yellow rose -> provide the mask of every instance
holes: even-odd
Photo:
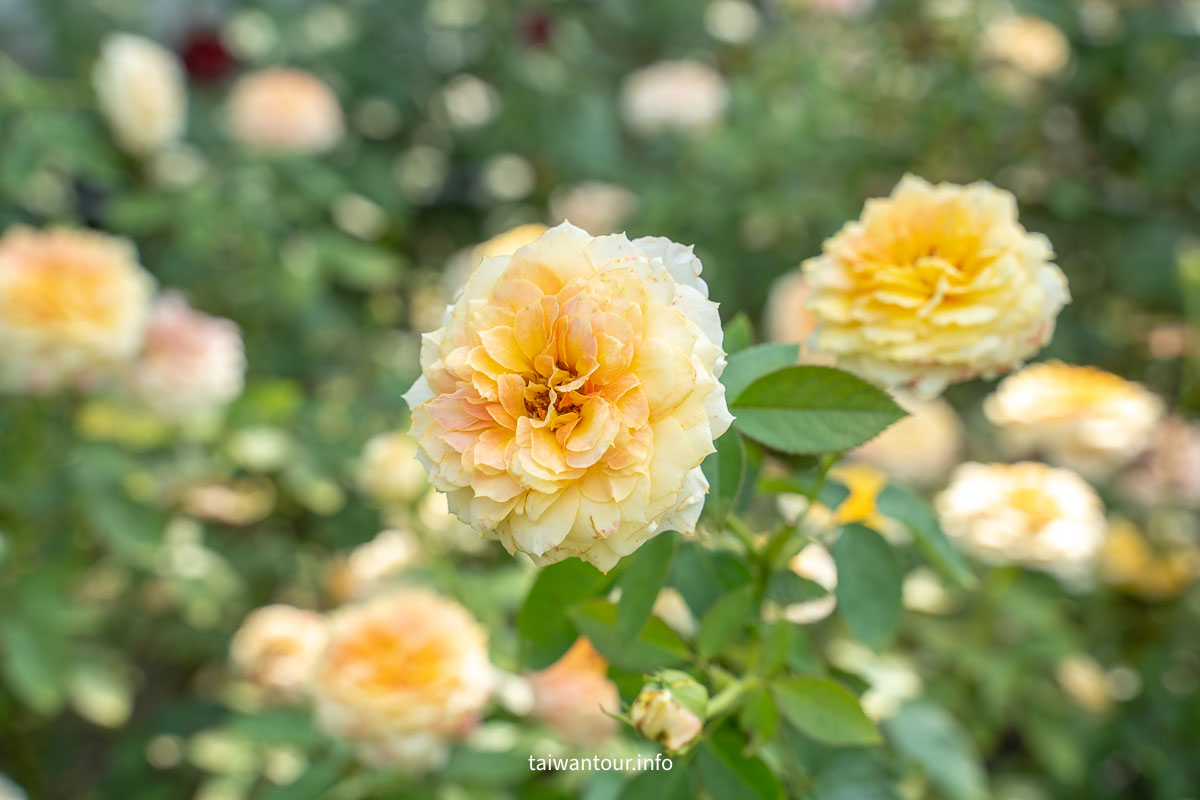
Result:
[[[886,387],[909,386],[922,396],[936,396],[948,383],[1008,371],[1042,347],[1052,336],[1057,314],[1069,298],[1065,276],[1053,262],[1050,242],[1042,235],[1028,233],[1017,221],[1016,201],[1010,193],[981,182],[967,186],[944,183],[936,186],[912,175],[904,177],[888,198],[869,200],[859,221],[851,222],[824,244],[823,254],[802,264],[812,292],[807,304],[819,322],[813,338],[814,350],[836,357],[838,365]]]
[[[989,24],[984,33],[982,50],[989,58],[1035,78],[1050,77],[1062,71],[1068,63],[1071,51],[1069,42],[1057,27],[1043,18],[1032,15],[1014,15]]]
[[[1163,402],[1145,387],[1094,367],[1070,365],[1054,361],[1032,365],[1006,378],[985,402],[984,409],[989,421],[999,427],[1004,444],[1010,452],[1021,455],[1039,451],[1055,464],[1074,469],[1088,476],[1102,477],[1133,459],[1149,447],[1164,412]]]
[[[621,707],[617,686],[607,678],[608,663],[594,648],[586,638],[580,638],[561,658],[549,667],[530,675],[530,682],[534,697],[533,713],[547,724],[567,743],[583,745],[597,745],[613,735],[617,729],[617,720],[609,715],[617,713]]]
[[[183,72],[175,55],[151,40],[130,34],[117,33],[107,36],[103,42],[100,57],[93,71],[93,81],[101,110],[118,144],[127,151],[136,155],[146,155],[178,139],[185,127],[187,98]]]
[[[88,231],[57,230],[41,231],[14,226],[0,240],[0,387],[19,390],[44,390],[102,375],[134,357],[141,343],[154,280],[139,265],[134,247],[126,240]]]
[[[328,151],[340,140],[344,132],[344,119],[337,97],[329,86],[310,73],[292,68],[272,68],[255,72],[240,79],[233,89],[228,103],[227,120],[232,137],[247,148],[268,152],[307,154]]]
[[[708,486],[699,465],[731,422],[718,376],[725,363],[717,305],[708,300],[700,263],[690,249],[661,238],[592,237],[566,222],[509,256],[484,259],[446,315],[444,327],[423,337],[421,376],[405,396],[412,410],[412,432],[435,487],[447,494],[450,511],[511,551],[524,550],[541,566],[576,555],[605,570],[663,529],[693,532]]]
[[[1094,490],[1076,473],[1035,462],[1011,464],[965,463],[956,469],[947,488],[936,498],[935,506],[944,531],[981,559],[998,564],[1012,563],[1052,572],[1067,580],[1086,577],[1103,545],[1106,527],[1102,502]]]
[[[1151,521],[1150,532],[1155,534],[1153,547],[1150,540],[1134,523],[1124,519],[1114,519],[1110,524],[1107,539],[1100,556],[1101,572],[1106,582],[1122,590],[1149,600],[1160,600],[1177,596],[1200,579],[1200,549],[1194,542],[1194,525],[1179,525],[1177,520],[1192,520],[1184,511],[1178,515],[1163,511]]]
[[[371,764],[400,766],[414,771],[436,767],[444,761],[451,741],[466,736],[476,725],[493,687],[493,671],[488,658],[486,633],[463,607],[424,588],[406,588],[360,605],[347,607],[333,615],[329,645],[318,667],[313,689],[318,726],[357,745],[364,760]]]
[[[304,695],[309,691],[316,666],[328,639],[325,620],[321,614],[282,604],[276,604],[257,609],[247,616],[231,641],[230,656],[233,667],[241,675],[271,693],[292,698]]]

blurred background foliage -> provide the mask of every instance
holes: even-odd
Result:
[[[382,516],[356,480],[357,459],[370,436],[407,426],[402,393],[417,374],[417,332],[432,328],[455,285],[443,269],[467,248],[523,222],[550,222],[566,188],[591,180],[620,185],[635,197],[616,229],[694,244],[726,321],[741,311],[758,321],[774,280],[820,250],[821,241],[910,171],[933,180],[988,180],[1017,194],[1025,227],[1051,237],[1074,297],[1046,354],[1103,367],[1153,387],[1183,414],[1200,409],[1194,334],[1184,315],[1200,307],[1200,3],[1169,0],[1080,0],[1072,3],[885,0],[847,15],[834,3],[672,0],[232,2],[212,0],[2,0],[0,17],[0,225],[88,225],[133,238],[148,271],[206,311],[235,319],[246,337],[248,388],[220,422],[177,429],[96,398],[5,398],[0,404],[0,766],[34,798],[317,797],[618,797],[623,775],[538,776],[524,765],[536,732],[517,727],[501,750],[459,756],[444,776],[420,782],[345,770],[346,753],[321,739],[301,711],[270,711],[227,676],[228,640],[248,610],[275,601],[330,608],[329,564],[396,520],[419,531],[432,555],[420,569],[479,616],[492,633],[494,658],[512,671],[528,666],[512,622],[534,574],[493,545],[463,549],[464,533],[428,498]],[[1199,597],[1194,590],[1160,603],[1105,590],[1067,595],[1047,576],[998,568],[946,613],[906,614],[897,643],[933,699],[955,716],[914,707],[884,725],[893,750],[828,750],[787,727],[781,757],[809,777],[806,791],[823,800],[904,796],[1036,798],[1194,798],[1200,784]],[[164,163],[133,160],[116,147],[98,114],[89,76],[103,36],[116,30],[145,34],[180,54],[190,73],[187,145]],[[221,112],[231,83],[243,70],[280,63],[311,70],[334,88],[347,118],[347,136],[326,156],[267,158],[244,151],[226,136]],[[663,58],[709,62],[728,80],[730,103],[722,123],[700,134],[636,135],[621,121],[620,86],[630,71]],[[1070,41],[1070,60],[1060,73],[1035,77],[987,57],[985,27],[1015,10],[1049,19]],[[671,579],[700,615],[714,586],[738,587],[737,563],[688,572],[708,551],[686,544]],[[988,385],[978,381],[952,390],[977,453],[991,452],[978,407]],[[1109,693],[1091,703],[1064,689],[1063,662],[1099,664]],[[833,621],[800,633],[788,664],[803,665],[839,627]],[[640,671],[612,669],[627,702],[641,685]],[[197,486],[224,491],[215,511],[196,500]],[[859,689],[867,684],[834,664],[833,673]],[[697,589],[694,574],[723,576]]]

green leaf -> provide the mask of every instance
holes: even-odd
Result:
[[[621,591],[618,607],[617,630],[620,642],[625,646],[635,639],[650,617],[656,599],[668,576],[679,542],[679,535],[671,530],[654,537],[644,544],[632,559],[631,563],[617,583]]]
[[[943,709],[925,700],[906,704],[892,717],[884,723],[884,731],[893,748],[903,756],[919,764],[930,781],[951,800],[980,800],[988,796],[985,772],[969,731],[956,719]]]
[[[739,723],[744,730],[751,735],[756,746],[764,743],[774,738],[778,728],[779,718],[774,699],[768,690],[760,687],[754,690],[747,698],[739,714]]]
[[[566,651],[577,637],[574,627],[566,613],[569,605],[593,596],[607,583],[607,577],[589,564],[578,559],[570,559],[548,566],[540,571],[517,616],[517,629],[522,638],[527,657],[525,663],[534,668],[546,667]]]
[[[814,581],[802,577],[789,569],[784,569],[776,572],[770,579],[765,597],[780,606],[786,606],[821,599],[829,594],[828,590]]]
[[[721,651],[727,645],[733,641],[741,631],[752,609],[754,597],[754,585],[747,584],[724,595],[714,603],[701,620],[696,642],[697,650],[702,657],[709,658]]]
[[[705,502],[704,515],[718,523],[723,522],[729,513],[734,510],[743,484],[746,458],[744,440],[735,431],[729,430],[715,442],[716,452],[709,455],[702,463],[702,468],[711,488]]]
[[[262,794],[263,800],[317,800],[328,796],[331,788],[340,781],[347,768],[348,756],[337,754],[322,760],[316,761],[295,781],[286,785],[273,787]]]
[[[721,800],[774,800],[785,797],[783,788],[766,764],[757,757],[746,757],[742,755],[743,741],[733,730],[724,729],[708,740],[702,742],[698,750],[696,761],[701,780],[712,796]]]
[[[28,706],[41,714],[49,715],[59,711],[65,699],[66,665],[68,657],[61,643],[55,640],[50,633],[36,629],[25,621],[15,619],[0,628],[0,667],[8,687]]]
[[[768,374],[796,364],[799,358],[799,345],[762,344],[747,348],[729,358],[728,363],[721,376],[721,381],[726,389],[726,400],[733,401],[749,386],[760,378]]]
[[[749,347],[753,341],[753,327],[747,315],[743,312],[740,312],[724,326],[723,346],[727,354],[731,356]]]
[[[676,759],[672,768],[668,770],[661,767],[653,770],[646,769],[631,780],[620,795],[620,800],[690,800],[693,796],[691,771]]]
[[[692,541],[684,543],[676,557],[670,582],[683,596],[689,608],[699,618],[726,592],[752,582],[752,577],[743,559],[730,551],[714,551],[701,546]]]
[[[788,722],[813,739],[832,745],[873,745],[881,742],[880,734],[871,721],[863,712],[856,697],[840,684],[825,678],[797,676],[777,681],[772,688],[779,711]]]
[[[819,453],[851,449],[867,441],[904,416],[905,412],[887,393],[850,374],[830,367],[810,366],[792,366],[760,377],[744,389],[729,405],[735,417],[734,426],[745,435],[779,451],[796,454]]]
[[[836,593],[839,612],[855,635],[866,644],[877,650],[886,646],[894,637],[900,621],[902,606],[902,574],[894,552],[891,547],[878,533],[862,525],[854,524],[845,527],[832,550],[838,574]]]
[[[977,581],[966,562],[950,541],[926,502],[910,491],[901,487],[889,484],[877,497],[877,506],[881,514],[899,521],[909,529],[927,559],[947,576],[963,587],[969,589],[974,587]]]
[[[786,621],[776,621],[763,624],[760,632],[761,648],[761,656],[759,666],[759,672],[765,676],[769,676],[778,670],[786,663],[793,646],[793,639],[796,634],[794,626]]]
[[[622,643],[617,628],[618,607],[600,598],[573,607],[567,612],[581,633],[589,639],[598,651],[617,667],[628,670],[648,672],[661,667],[676,664],[686,659],[688,653],[686,645],[668,626],[656,617],[651,617],[636,639],[629,643]]]

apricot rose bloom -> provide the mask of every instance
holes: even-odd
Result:
[[[409,587],[336,612],[332,620],[330,642],[317,669],[314,691],[317,724],[324,730],[356,744],[365,762],[381,766],[399,766],[416,772],[436,767],[445,760],[451,740],[464,737],[475,727],[492,690],[495,675],[488,659],[486,632],[460,605],[427,589]]]
[[[484,259],[446,315],[442,328],[423,337],[421,376],[405,396],[412,412],[412,431],[434,486],[447,494],[450,510],[491,539],[498,539],[509,551],[522,550],[543,566],[575,555],[605,571],[661,530],[693,531],[708,487],[699,465],[731,421],[718,377],[725,364],[717,305],[708,300],[700,263],[690,248],[653,236],[632,241],[621,235],[593,237],[566,222],[511,255]]]
[[[227,108],[228,125],[233,138],[242,145],[261,152],[295,154],[308,154],[325,152],[335,146],[344,133],[345,124],[338,98],[330,87],[314,75],[299,69],[278,67],[261,70],[242,77],[233,88]]]
[[[1144,386],[1098,368],[1051,361],[1032,365],[1004,379],[983,405],[987,418],[1000,429],[1002,442],[1010,452],[1021,455],[1039,451],[1055,464],[1077,470],[1088,477],[1103,477],[1131,461],[1150,447],[1165,410],[1163,401]]]
[[[939,519],[947,534],[981,559],[996,564],[1018,564],[1049,572],[1073,582],[1086,576],[1095,563],[1104,541],[1107,526],[1102,503],[1095,490],[1076,473],[1034,462],[1010,464],[963,463],[954,471],[948,487],[934,501]]]
[[[607,676],[608,663],[587,638],[580,637],[557,662],[529,676],[534,699],[533,713],[550,727],[564,742],[581,745],[599,745],[617,731],[617,721],[612,715],[620,710],[620,699],[617,687]]]
[[[132,360],[141,344],[154,285],[151,276],[140,266],[133,245],[127,240],[95,232],[60,229],[40,231],[22,227],[10,228],[0,240],[0,390],[43,391],[74,383],[84,383]]]
[[[906,175],[888,198],[868,200],[862,216],[825,242],[823,254],[803,264],[812,292],[807,305],[819,320],[812,342],[816,350],[836,357],[839,366],[886,387],[908,386],[921,396],[937,396],[949,383],[1006,372],[1039,350],[1052,336],[1058,311],[1070,299],[1065,276],[1053,262],[1052,247],[1044,235],[1028,233],[1018,222],[1014,195],[985,183],[933,185],[917,176]]]
[[[231,663],[237,672],[261,688],[277,696],[294,699],[307,695],[316,666],[327,640],[327,629],[323,614],[283,604],[275,604],[256,609],[247,616],[232,639],[230,647]]]

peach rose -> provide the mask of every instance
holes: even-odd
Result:
[[[661,530],[693,531],[708,487],[699,465],[731,422],[718,376],[725,365],[720,321],[691,249],[660,238],[593,237],[565,222],[509,256],[484,259],[446,315],[443,328],[422,337],[422,375],[405,396],[412,410],[412,431],[434,486],[447,495],[451,511],[512,552],[522,550],[541,566],[575,556],[606,570]]]
[[[561,658],[549,667],[532,674],[529,678],[534,697],[533,713],[557,733],[565,742],[581,745],[597,745],[613,735],[617,729],[617,720],[610,715],[620,711],[620,699],[616,685],[607,678],[608,663],[595,649],[586,638],[580,638]]]
[[[305,695],[309,691],[316,666],[328,638],[324,615],[283,604],[276,604],[257,609],[247,616],[231,641],[230,656],[233,667],[241,675],[267,691],[281,696],[294,698]]]
[[[1061,72],[1067,65],[1071,52],[1070,44],[1062,32],[1052,23],[1036,15],[1015,15],[990,23],[984,32],[982,52],[991,59],[1035,78],[1046,78]]]
[[[1013,464],[966,463],[956,469],[947,488],[936,498],[935,505],[941,523],[947,534],[983,560],[998,564],[1013,563],[1047,571],[1068,579],[1082,578],[1089,572],[1104,542],[1106,527],[1103,506],[1096,492],[1077,473],[1035,462]]]
[[[209,414],[222,408],[240,395],[243,389],[246,362],[241,334],[235,322],[193,310],[181,295],[169,292],[156,301],[151,311],[140,356],[132,366],[127,377],[127,384],[134,398],[143,406],[161,416],[174,419],[185,419]]]
[[[1013,454],[1043,453],[1052,463],[1073,469],[1091,477],[1102,477],[1135,458],[1149,447],[1164,412],[1164,404],[1157,396],[1141,385],[1091,366],[1078,366],[1052,361],[1032,365],[1006,378],[985,402],[984,409],[989,421],[999,427],[1004,446]]]
[[[318,667],[314,687],[316,718],[321,729],[355,743],[365,762],[382,766],[399,766],[415,771],[433,768],[445,761],[450,741],[466,736],[475,726],[492,691],[493,671],[488,659],[486,631],[460,605],[426,589],[413,586],[337,612],[332,621],[330,643]]]
[[[373,539],[353,549],[345,559],[335,565],[330,583],[332,593],[339,598],[363,598],[375,592],[393,578],[417,562],[421,554],[420,540],[413,532],[405,530],[384,530]]]
[[[235,140],[249,148],[266,152],[305,154],[325,152],[335,146],[344,133],[344,119],[337,97],[329,86],[312,74],[294,68],[272,68],[255,72],[240,79],[232,91],[227,110],[228,125]]]
[[[412,437],[401,433],[389,433],[375,436],[365,444],[358,471],[358,481],[363,490],[379,502],[387,504],[405,503],[417,500],[427,489],[425,469],[417,459],[417,443]]]
[[[802,264],[812,292],[807,304],[819,322],[812,341],[815,350],[836,357],[838,365],[886,387],[908,386],[921,396],[936,396],[951,382],[1002,373],[1020,364],[1052,338],[1057,313],[1069,299],[1065,275],[1052,261],[1051,243],[1042,235],[1028,233],[1018,222],[1015,197],[986,183],[934,185],[910,174],[904,177],[888,198],[869,200],[860,219],[847,225],[824,244],[824,253]]]
[[[135,250],[129,241],[95,232],[58,229],[39,231],[19,226],[9,229],[0,240],[0,388],[28,391],[40,391],[93,379],[132,359],[141,343],[154,281],[139,264]]]
[[[649,134],[665,130],[699,132],[716,126],[723,117],[729,101],[729,90],[722,75],[711,67],[698,61],[686,60],[661,61],[639,69],[626,78],[621,93],[622,116],[631,129],[638,133]]]
[[[118,144],[127,151],[136,155],[147,155],[179,139],[186,123],[187,99],[183,72],[177,59],[172,53],[149,39],[125,33],[114,33],[105,38],[92,77],[101,110]]]

